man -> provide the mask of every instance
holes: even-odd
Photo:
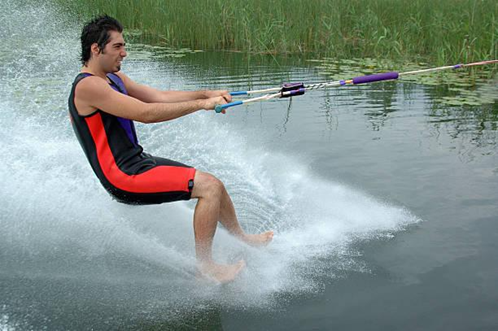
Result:
[[[246,243],[255,246],[268,244],[274,235],[272,231],[254,235],[246,234],[239,225],[232,202],[222,182],[213,176],[178,162],[145,154],[138,142],[133,121],[148,123],[167,121],[204,109],[213,110],[216,105],[232,101],[228,91],[161,91],[136,83],[120,71],[121,63],[126,56],[125,43],[122,35],[123,27],[117,20],[105,15],[96,18],[86,24],[81,34],[82,52],[81,58],[83,65],[81,72],[75,79],[69,100],[69,107],[72,125],[92,168],[104,187],[118,201],[130,204],[153,204],[198,198],[194,214],[195,249],[200,273],[221,282],[231,282],[245,266],[243,259],[232,265],[223,265],[215,263],[212,258],[212,242],[219,221],[230,233]]]

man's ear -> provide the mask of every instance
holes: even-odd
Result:
[[[92,55],[96,56],[97,55],[100,53],[100,49],[97,43],[93,43],[91,46],[91,51]]]

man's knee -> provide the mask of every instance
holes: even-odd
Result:
[[[209,196],[214,197],[218,197],[222,195],[225,189],[224,185],[219,179],[212,175],[208,173],[197,171],[194,180],[194,188],[192,193],[193,197],[205,197]]]

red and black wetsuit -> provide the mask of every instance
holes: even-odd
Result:
[[[194,182],[195,168],[167,159],[152,156],[143,152],[143,148],[138,143],[133,121],[112,115],[101,110],[97,110],[90,115],[82,116],[78,114],[74,101],[76,85],[83,79],[92,75],[87,73],[81,73],[75,78],[69,99],[69,109],[72,125],[78,139],[95,173],[107,191],[119,201],[130,204],[153,204],[190,199]],[[108,74],[107,76],[111,82],[111,87],[120,93],[127,94],[124,84],[116,74]]]

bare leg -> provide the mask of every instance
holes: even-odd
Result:
[[[212,243],[220,213],[221,198],[223,194],[223,184],[218,180],[212,176],[198,171],[195,176],[195,183],[192,197],[198,199],[194,214],[194,224],[195,244],[196,254],[198,262],[199,271],[208,277],[212,277],[223,283],[232,281],[245,266],[245,262],[241,259],[237,264],[231,265],[224,265],[216,264],[212,258]]]
[[[194,180],[194,188],[191,196],[198,199],[194,214],[194,226],[196,253],[200,271],[204,274],[215,278],[221,282],[227,282],[232,281],[245,266],[245,262],[241,259],[237,264],[231,265],[220,265],[215,263],[212,258],[212,244],[218,221],[232,234],[241,240],[253,246],[259,246],[268,244],[274,236],[272,231],[259,234],[250,235],[245,233],[238,222],[233,204],[223,184],[213,176],[199,171],[197,171]]]
[[[232,234],[248,244],[254,246],[263,246],[268,244],[272,240],[273,236],[273,231],[270,231],[258,234],[246,234],[241,227],[237,219],[233,203],[228,193],[223,186],[223,193],[221,199],[221,206],[219,222]]]

